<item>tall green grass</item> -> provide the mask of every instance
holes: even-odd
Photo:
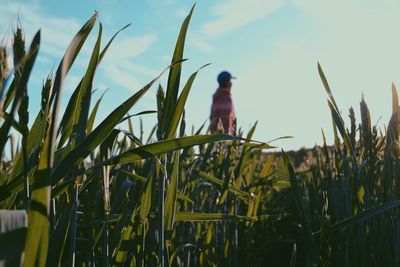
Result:
[[[385,134],[372,125],[368,108],[363,99],[360,104],[361,123],[356,124],[354,109],[350,109],[350,128],[347,128],[320,64],[318,70],[327,95],[334,128],[334,146],[328,146],[324,137],[324,145],[302,153],[266,153],[271,145],[252,141],[256,123],[246,135],[239,129],[237,136],[219,134],[209,135],[204,124],[187,136],[185,117],[185,104],[193,84],[204,66],[193,72],[185,82],[181,77],[186,37],[194,6],[182,24],[169,67],[122,103],[97,125],[93,123],[99,108],[108,96],[92,99],[96,71],[117,35],[129,25],[122,28],[106,44],[102,45],[103,26],[97,22],[97,12],[86,22],[70,43],[55,73],[48,76],[43,85],[40,109],[30,126],[28,83],[40,49],[41,35],[38,31],[27,49],[22,28],[17,27],[13,37],[13,67],[7,65],[8,49],[0,46],[0,154],[0,218],[4,223],[19,219],[18,227],[28,221],[27,229],[0,232],[0,246],[15,247],[16,258],[25,266],[282,266],[395,266],[400,265],[398,253],[400,244],[398,207],[400,203],[399,134],[399,108],[397,92],[393,85],[393,114]],[[142,127],[134,127],[128,111],[168,72],[167,85],[158,84],[156,123],[147,140],[143,140]],[[98,31],[89,62],[64,111],[60,111],[64,80],[79,54],[82,47],[97,24]],[[291,163],[303,160],[302,169],[296,170]],[[120,129],[121,121],[128,121],[128,129]],[[6,261],[10,258],[0,252],[0,260]],[[11,210],[20,210],[18,217]],[[296,159],[300,154],[309,158]]]
[[[193,73],[186,82],[181,80],[181,75],[185,38],[192,14],[193,8],[182,24],[170,65],[157,77],[126,100],[95,127],[94,120],[102,98],[90,110],[95,73],[116,35],[102,48],[102,25],[98,23],[98,32],[86,70],[69,100],[64,113],[59,112],[64,80],[97,21],[97,13],[86,22],[70,43],[55,73],[49,76],[43,86],[40,110],[30,128],[29,121],[27,88],[31,71],[40,52],[40,30],[34,37],[29,49],[25,50],[22,28],[17,27],[13,42],[14,68],[11,75],[5,62],[6,50],[2,48],[2,67],[0,149],[1,156],[0,199],[1,216],[8,217],[7,210],[19,209],[26,210],[28,215],[28,226],[24,236],[14,239],[15,245],[25,244],[23,266],[101,265],[146,266],[215,265],[222,260],[230,264],[234,264],[238,247],[238,225],[246,225],[247,230],[256,219],[255,189],[243,191],[242,186],[249,186],[255,177],[244,175],[246,167],[255,172],[257,167],[247,156],[261,155],[261,148],[269,148],[267,144],[254,145],[249,139],[221,134],[209,135],[201,133],[202,129],[190,136],[185,135],[184,106],[191,88],[201,68]],[[158,97],[158,122],[149,139],[156,133],[156,142],[146,143],[141,137],[141,129],[132,128],[128,112],[157,81],[164,72],[169,72],[165,94],[160,85]],[[129,120],[130,130],[117,129],[122,120]],[[15,148],[13,135],[22,140],[20,147]],[[221,249],[211,248],[215,241],[222,245]],[[214,142],[229,141],[215,147]],[[202,231],[207,231],[207,238],[203,239]]]
[[[308,159],[313,163],[308,166],[307,171],[300,175],[294,174],[292,166],[285,155],[283,155],[286,166],[290,173],[291,190],[295,196],[289,198],[295,205],[295,209],[291,211],[295,216],[295,220],[301,227],[296,238],[292,243],[297,245],[297,250],[293,250],[292,256],[301,253],[301,264],[324,266],[396,266],[400,264],[400,260],[397,252],[399,248],[399,194],[398,187],[400,182],[399,177],[399,134],[398,130],[399,120],[398,113],[399,109],[397,91],[394,85],[392,86],[393,102],[393,113],[385,134],[371,124],[370,112],[363,98],[360,103],[360,124],[356,123],[354,109],[349,109],[350,127],[346,127],[344,121],[322,69],[318,63],[318,70],[324,87],[328,94],[328,105],[331,111],[334,133],[335,146],[328,147],[324,136],[324,145],[309,151]]]

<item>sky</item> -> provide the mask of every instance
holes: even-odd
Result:
[[[391,83],[400,84],[400,36],[398,32],[400,0],[331,0],[200,0],[196,2],[188,0],[79,0],[64,1],[38,0],[0,0],[0,34],[8,41],[19,17],[24,29],[28,46],[37,30],[41,29],[42,43],[37,61],[28,87],[31,105],[30,113],[35,115],[39,108],[41,85],[48,74],[56,69],[69,43],[80,28],[97,10],[100,15],[99,21],[103,24],[103,46],[116,31],[129,23],[133,24],[118,35],[97,72],[94,84],[96,100],[106,91],[96,122],[98,123],[122,102],[158,75],[170,62],[181,24],[193,5],[196,4],[187,35],[184,57],[188,59],[183,65],[181,84],[185,83],[189,76],[204,64],[212,63],[200,71],[193,86],[187,102],[186,111],[187,133],[191,133],[192,125],[196,130],[208,119],[212,96],[218,86],[216,78],[220,71],[227,70],[237,77],[233,82],[232,93],[239,127],[246,133],[258,121],[254,139],[265,142],[283,136],[293,136],[293,138],[277,141],[271,144],[287,150],[309,147],[322,143],[321,128],[326,133],[328,143],[333,143],[332,124],[326,95],[317,70],[317,61],[321,64],[346,123],[349,125],[348,110],[353,107],[359,119],[359,103],[363,95],[369,107],[373,124],[384,130],[391,116]],[[92,32],[64,85],[63,107],[83,75],[93,49],[98,29],[98,24]],[[156,109],[156,85],[137,104],[130,113]],[[142,116],[145,131],[149,132],[156,122],[156,116],[151,114]],[[139,119],[135,118],[134,129],[139,132]],[[167,74],[159,81],[165,88]]]

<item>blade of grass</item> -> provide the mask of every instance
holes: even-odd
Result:
[[[317,63],[318,67],[318,70],[321,80],[328,95],[330,100],[337,111],[338,110],[339,110],[336,103],[332,93],[325,75],[319,62]]]
[[[213,135],[203,135],[184,137],[167,140],[141,146],[127,151],[119,155],[114,157],[109,161],[104,162],[101,164],[117,164],[133,162],[139,160],[152,157],[170,152],[187,147],[208,143],[212,143],[220,141],[229,140],[237,140],[239,139],[231,135],[219,134]]]
[[[204,172],[201,171],[197,174],[202,178],[213,184],[222,188],[224,188],[225,184],[225,181],[222,180],[215,177]],[[233,193],[238,195],[244,198],[248,198],[248,193],[237,188],[231,185],[228,185],[228,190]]]
[[[331,226],[330,229],[333,231],[341,231],[350,227],[355,224],[369,219],[375,216],[381,215],[383,213],[388,211],[399,207],[400,205],[400,201],[398,200],[394,201],[384,204],[370,208],[358,214],[338,222]],[[321,233],[321,231],[316,231],[318,232],[313,233],[313,235],[317,235]]]
[[[51,193],[50,169],[48,165],[49,149],[50,139],[48,125],[46,129],[45,141],[41,150],[41,154],[37,168],[34,177],[35,177],[33,186],[31,203],[28,212],[29,218],[29,222],[26,242],[25,243],[25,266],[45,266],[48,252],[49,238],[50,229],[49,224],[50,195]]]
[[[51,104],[56,98],[60,99],[60,95],[63,84],[64,79],[74,62],[81,49],[93,27],[98,17],[98,13],[96,12],[82,27],[71,42],[68,47],[57,69],[53,88],[52,93],[50,99]]]
[[[173,229],[174,219],[174,218],[176,211],[176,203],[178,188],[179,165],[179,151],[175,151],[173,156],[174,158],[172,175],[170,177],[170,183],[168,187],[165,202],[165,222],[166,226],[165,229],[167,233],[171,233]],[[169,238],[167,234],[167,239],[171,238],[170,237]]]
[[[203,66],[197,71],[191,75],[183,89],[176,104],[176,106],[174,106],[173,113],[169,121],[166,131],[166,139],[170,139],[174,137],[178,126],[179,121],[183,113],[185,104],[191,88],[194,81],[199,71],[203,68],[209,65],[210,64],[207,64]]]
[[[72,134],[72,138],[76,137],[76,142],[79,142],[85,138],[88,121],[89,111],[92,93],[92,89],[94,77],[98,64],[100,47],[102,32],[102,25],[100,22],[98,35],[96,43],[91,56],[90,61],[83,79],[78,95],[76,103],[74,107],[72,117],[73,117],[72,124],[73,131]]]
[[[285,152],[282,149],[282,155],[284,163],[289,173],[289,178],[293,192],[295,196],[296,205],[298,210],[299,216],[302,222],[303,226],[305,230],[305,236],[307,245],[307,250],[310,264],[316,264],[317,260],[317,251],[315,242],[313,238],[311,228],[309,215],[306,213],[300,190],[301,190],[298,184],[295,172]]]
[[[352,158],[354,162],[358,169],[359,168],[357,160],[354,152],[354,148],[352,147],[349,135],[347,131],[344,126],[343,121],[341,117],[330,101],[328,101],[329,107],[330,107],[332,116],[335,123],[343,139],[344,143],[345,146],[349,154]]]
[[[253,221],[257,221],[256,217],[252,217],[237,215],[228,214],[216,213],[203,213],[181,212],[177,212],[175,216],[175,221],[177,222],[192,221],[200,221],[209,222],[213,221],[234,220]]]
[[[0,104],[0,108],[2,111],[6,111],[9,106],[12,102],[13,98],[14,100],[16,89],[16,83],[15,79],[13,79],[10,85],[6,95],[1,99]],[[7,81],[10,80],[11,80],[12,72],[9,76]],[[3,89],[4,91],[5,89],[6,83],[4,83],[2,87]]]
[[[88,120],[87,131],[88,134],[92,132],[94,123],[98,110],[100,104],[103,98],[104,94],[104,92],[99,99],[98,99],[93,108]]]
[[[162,113],[162,118],[160,128],[160,132],[163,137],[171,120],[176,105],[178,94],[180,81],[181,71],[181,65],[179,64],[171,68],[169,73],[167,89],[164,104],[164,109]],[[185,19],[181,27],[176,44],[173,56],[170,64],[183,60],[183,56],[185,40],[187,31],[191,18],[195,6],[194,4],[189,14]]]
[[[393,132],[396,137],[400,136],[399,135],[399,126],[398,126],[400,118],[399,113],[399,104],[398,95],[396,87],[394,83],[392,83],[392,105],[393,105],[392,109],[393,109],[392,113],[394,117],[394,120],[397,122],[393,128],[394,132]]]
[[[64,208],[62,213],[59,217],[58,222],[54,231],[50,237],[49,254],[48,252],[46,266],[60,266],[62,263],[62,256],[67,243],[67,239],[70,228],[70,222],[71,222],[70,218],[72,215],[72,205],[69,205]]]

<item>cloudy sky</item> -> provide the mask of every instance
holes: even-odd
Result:
[[[232,89],[239,126],[246,132],[258,120],[255,140],[266,141],[282,136],[293,135],[293,139],[280,141],[275,144],[288,150],[305,146],[309,147],[322,142],[321,129],[325,131],[330,144],[332,139],[332,129],[327,97],[319,78],[317,70],[317,61],[321,63],[343,115],[347,119],[348,109],[353,105],[358,117],[360,100],[363,94],[370,109],[373,123],[377,123],[383,130],[389,119],[391,110],[391,83],[400,84],[400,36],[398,32],[400,0],[338,0],[332,1],[305,0],[198,0],[189,29],[186,46],[183,81],[205,63],[212,63],[200,72],[187,102],[187,124],[198,128],[209,116],[211,98],[217,86],[216,77],[221,70],[228,70],[237,76]],[[9,38],[19,16],[29,42],[38,29],[42,29],[42,45],[29,88],[31,96],[31,114],[35,114],[38,108],[42,81],[58,64],[70,41],[85,21],[97,10],[104,27],[104,43],[119,29],[129,23],[133,25],[120,34],[111,47],[97,74],[94,86],[97,90],[95,98],[107,89],[98,119],[103,118],[121,102],[153,78],[169,64],[181,23],[195,2],[172,0],[85,0],[75,1],[25,0],[2,0],[0,7],[0,35]],[[65,84],[64,104],[84,73],[96,35],[96,27]],[[156,86],[138,104],[132,112],[156,109]],[[146,115],[143,119],[147,132],[155,124],[155,115]],[[160,82],[165,85],[165,77]]]

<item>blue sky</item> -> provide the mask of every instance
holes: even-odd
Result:
[[[198,68],[207,63],[212,63],[200,72],[188,100],[186,114],[189,134],[191,126],[199,127],[209,116],[211,98],[217,86],[216,77],[221,70],[228,70],[236,76],[232,90],[239,125],[246,133],[254,123],[258,121],[255,140],[266,141],[282,136],[293,135],[293,139],[280,141],[275,144],[287,149],[295,149],[305,146],[309,147],[322,142],[321,128],[325,130],[328,140],[332,144],[332,128],[326,94],[320,81],[317,70],[317,60],[321,63],[343,115],[347,119],[348,109],[353,106],[358,117],[360,100],[363,94],[370,109],[373,122],[384,128],[389,119],[391,111],[391,82],[399,83],[400,37],[398,33],[400,1],[396,0],[340,0],[332,1],[308,0],[198,0],[188,32],[185,55],[183,82]],[[40,27],[42,31],[42,45],[34,74],[30,82],[31,114],[36,114],[40,99],[41,82],[50,71],[56,68],[69,42],[85,21],[97,10],[104,27],[103,45],[120,28],[128,23],[133,25],[120,34],[111,47],[97,74],[94,87],[98,89],[95,98],[107,89],[101,108],[98,121],[106,116],[115,107],[153,78],[169,64],[181,23],[195,2],[172,0],[143,0],[139,1],[107,0],[56,1],[44,0],[2,0],[0,7],[0,36],[9,35],[19,13],[28,41]],[[63,97],[66,101],[84,73],[97,32],[96,27],[66,81]],[[155,86],[138,104],[131,113],[156,108]],[[147,115],[143,117],[146,132],[155,124],[155,115]],[[160,82],[165,85],[166,75]]]

